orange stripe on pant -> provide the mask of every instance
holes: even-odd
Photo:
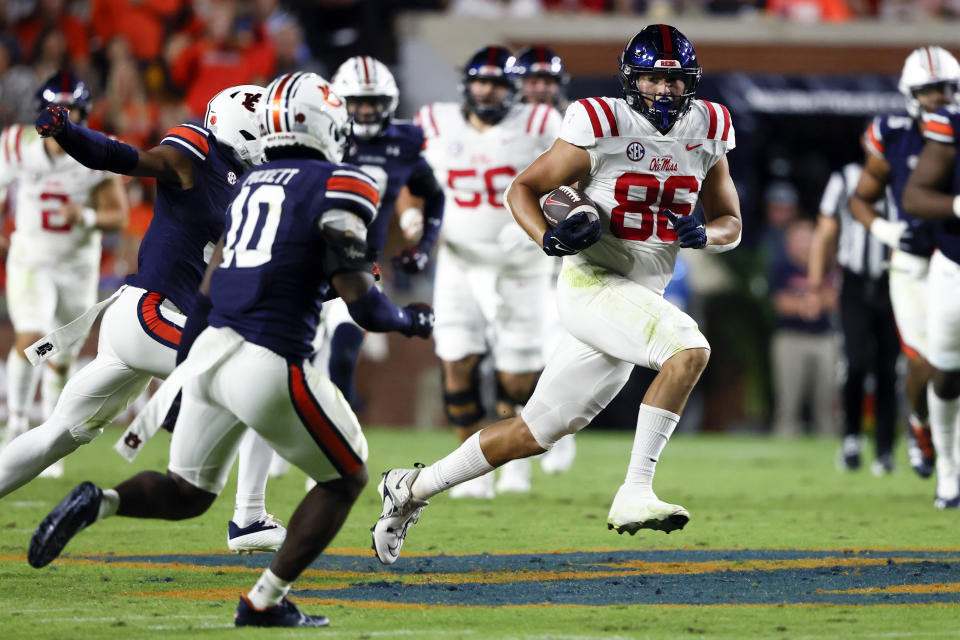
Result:
[[[139,319],[145,332],[157,341],[174,349],[179,346],[181,335],[181,329],[161,316],[159,309],[164,297],[156,292],[148,292],[141,298],[138,310]]]
[[[289,386],[292,400],[295,408],[302,421],[327,457],[342,476],[353,474],[363,466],[363,462],[350,447],[329,420],[306,385],[302,368],[291,362],[288,366],[289,374]]]

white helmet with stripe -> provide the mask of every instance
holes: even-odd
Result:
[[[369,56],[356,56],[347,60],[339,67],[332,80],[334,90],[347,101],[348,109],[352,118],[352,130],[355,137],[366,140],[377,136],[389,122],[397,108],[399,100],[399,91],[393,75],[383,63]],[[373,109],[368,113],[359,113],[359,104],[365,100],[372,103]]]
[[[915,95],[915,91],[925,86],[946,83],[944,88],[948,98],[952,101],[960,80],[960,64],[955,57],[942,47],[936,46],[926,46],[917,49],[910,53],[905,62],[898,86],[899,91],[903,94],[907,102],[907,111],[914,118],[919,118],[921,114],[921,106]]]
[[[255,85],[237,85],[223,90],[214,96],[208,103],[203,125],[212,132],[218,141],[231,148],[240,162],[248,167],[260,164],[262,159],[259,137],[259,112],[265,91],[263,87]]]
[[[269,150],[281,147],[301,146],[318,151],[330,162],[339,163],[345,154],[348,143],[349,119],[345,104],[326,80],[317,74],[308,72],[297,72],[279,76],[268,85],[260,120],[261,141],[265,154],[269,155]]]

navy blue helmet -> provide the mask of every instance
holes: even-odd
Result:
[[[62,69],[49,78],[40,88],[37,93],[38,111],[51,104],[61,105],[73,110],[79,110],[82,121],[86,119],[90,105],[90,94],[85,83],[76,77],[72,72]]]
[[[619,61],[619,73],[625,100],[634,109],[643,115],[662,132],[668,131],[689,109],[702,73],[693,45],[677,28],[664,24],[648,25],[634,36],[626,46]],[[671,77],[678,76],[682,79],[684,87],[682,94],[677,98],[662,95],[646,94],[653,104],[648,104],[637,87],[637,77],[643,74],[656,74]]]
[[[557,82],[558,90],[551,96],[550,101],[557,107],[564,99],[564,90],[569,81],[564,64],[560,56],[550,49],[544,46],[531,46],[520,50],[508,63],[508,73],[517,80],[518,87],[522,88],[523,79],[529,77],[547,77],[552,78]],[[533,100],[537,102],[542,100]]]
[[[509,50],[500,46],[485,46],[472,55],[464,67],[462,89],[464,97],[466,110],[475,114],[482,120],[491,123],[499,122],[506,114],[513,103],[515,95],[515,87],[512,80],[507,71],[508,63],[512,56]],[[470,91],[470,83],[474,80],[487,80],[507,87],[509,92],[506,98],[495,105],[478,103],[473,97]]]

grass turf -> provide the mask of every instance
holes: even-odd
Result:
[[[933,481],[916,478],[901,457],[896,474],[876,479],[866,471],[839,475],[833,468],[834,440],[782,440],[733,436],[677,436],[668,447],[659,466],[656,487],[661,498],[685,505],[693,517],[685,529],[668,536],[658,532],[619,537],[605,528],[606,511],[626,468],[631,434],[587,432],[578,437],[578,456],[572,473],[545,477],[534,464],[534,490],[529,496],[504,495],[492,502],[454,501],[438,495],[409,534],[399,566],[415,567],[418,554],[464,554],[619,549],[861,549],[938,549],[958,547],[956,513],[933,510]],[[265,632],[232,629],[232,617],[237,595],[255,582],[259,569],[239,567],[217,569],[170,565],[110,565],[74,558],[37,572],[22,559],[32,530],[47,511],[76,483],[87,478],[107,487],[143,468],[163,469],[166,456],[166,434],[151,442],[135,464],[130,466],[109,449],[120,432],[114,429],[68,458],[65,479],[38,480],[0,501],[0,638],[45,638],[234,637],[262,636]],[[325,612],[335,626],[312,634],[334,637],[476,637],[782,638],[957,637],[960,612],[950,605],[845,606],[788,604],[699,606],[615,605],[607,606],[474,606],[402,606],[300,598],[304,610]],[[192,552],[225,552],[226,522],[232,513],[232,483],[207,514],[192,521],[166,522],[116,518],[90,527],[67,546],[69,554]],[[371,555],[369,529],[380,510],[375,488],[378,471],[416,461],[431,462],[455,446],[453,436],[445,432],[369,430],[371,483],[331,547]],[[268,509],[286,519],[303,494],[303,473],[293,470],[268,486]],[[377,570],[346,577],[319,573],[300,582],[314,590],[354,582],[397,580],[397,574]],[[301,635],[312,632],[270,631],[271,636]]]

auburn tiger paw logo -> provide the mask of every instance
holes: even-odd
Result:
[[[124,439],[124,444],[132,449],[137,449],[142,443],[142,439],[134,433],[128,433]]]

